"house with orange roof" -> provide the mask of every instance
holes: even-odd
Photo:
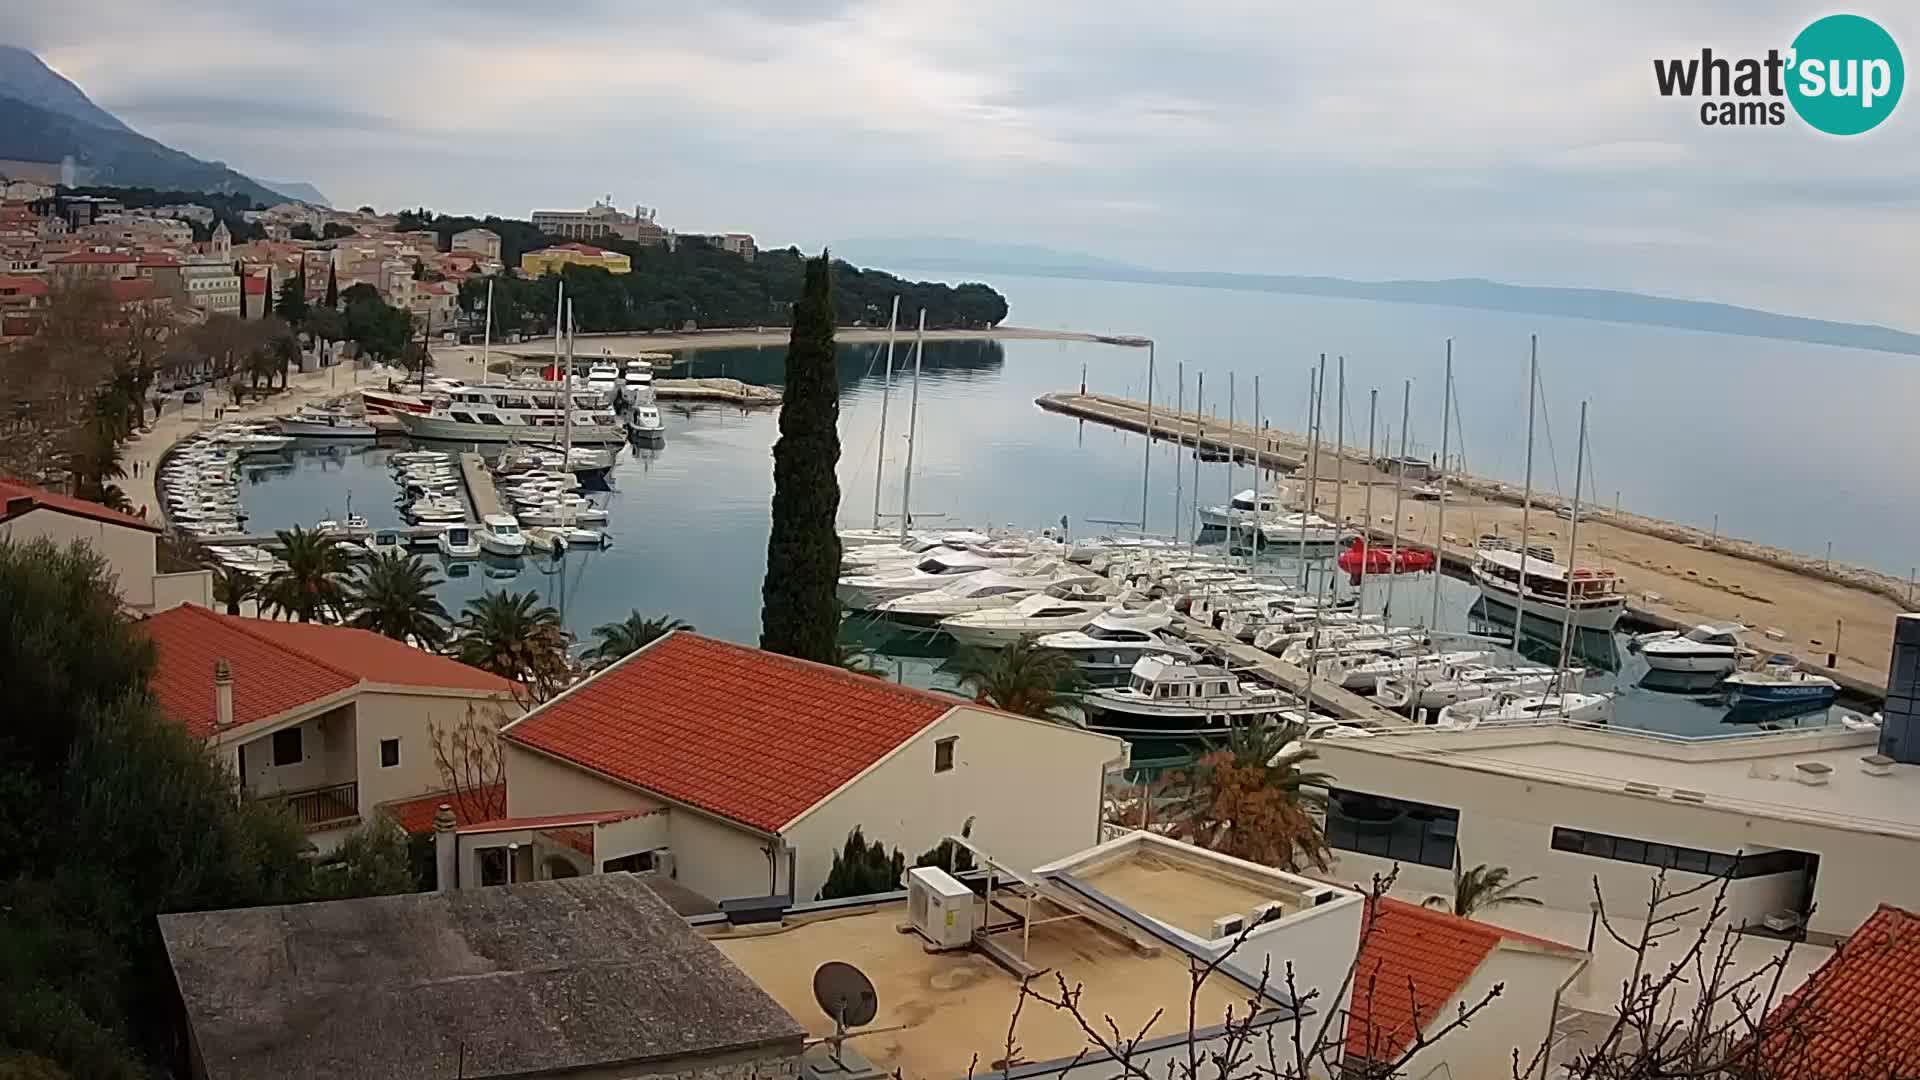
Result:
[[[83,542],[106,561],[122,601],[135,612],[153,612],[188,603],[211,604],[212,600],[211,572],[204,570],[165,574],[158,572],[158,542],[163,529],[152,520],[115,511],[99,504],[29,485],[0,475],[0,540],[21,543],[45,539],[61,547]]]
[[[155,648],[157,664],[150,686],[164,716],[179,724],[230,765],[248,795],[285,804],[324,851],[381,807],[452,798],[433,750],[433,729],[458,727],[471,716],[497,724],[518,713],[508,680],[366,630],[231,616],[190,604],[154,615],[139,624]]]
[[[1920,914],[1883,902],[1808,979],[1769,1013],[1759,1043],[1759,1055],[1775,1075],[1803,1080],[1849,1080],[1920,1076],[1920,974]]]
[[[509,819],[614,811],[640,811],[623,850],[596,850],[598,868],[667,872],[690,890],[715,901],[776,895],[808,900],[817,893],[852,829],[913,859],[972,822],[971,836],[1016,867],[1031,868],[1099,842],[1102,796],[1108,773],[1128,765],[1128,743],[1115,738],[994,710],[968,701],[676,630],[509,724],[502,730]]]

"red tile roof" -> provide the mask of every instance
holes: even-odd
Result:
[[[597,256],[601,256],[609,254],[608,250],[592,245],[579,242],[570,242],[554,245],[555,249]]]
[[[215,714],[213,675],[215,660],[227,659],[233,678],[235,724],[242,725],[274,716],[364,683],[505,693],[512,687],[505,679],[364,630],[317,624],[289,623],[224,615],[195,605],[184,605],[150,617],[141,622],[159,655],[152,688],[165,716],[183,724],[198,738],[214,734]]]
[[[662,796],[771,834],[962,702],[850,672],[678,631],[623,660],[504,729],[506,738]]]
[[[115,279],[105,282],[106,292],[111,300],[122,305],[150,301],[160,298],[160,294],[153,281],[145,278],[132,278],[130,279]]]
[[[1569,946],[1386,897],[1368,903],[1369,933],[1364,933],[1353,979],[1347,1037],[1347,1054],[1372,1061],[1389,1060],[1406,1050],[1419,1031],[1451,1019],[1441,1012],[1504,939],[1574,952]]]
[[[489,808],[506,806],[506,788],[505,783],[483,787],[464,796],[448,791],[412,799],[392,801],[381,805],[381,810],[409,835],[433,832],[433,818],[440,804],[447,803],[454,812],[457,826],[469,825],[487,816]]]
[[[1908,1077],[1920,1075],[1920,965],[1920,915],[1883,903],[1799,989],[1778,1005],[1767,1021],[1774,1031],[1763,1051],[1784,1074],[1807,1080],[1838,1080],[1857,1077]]]
[[[113,252],[77,251],[72,253],[48,258],[48,262],[64,264],[130,264],[138,261],[131,253]]]
[[[45,509],[155,533],[163,531],[157,523],[112,510],[104,506],[74,497],[50,492],[0,475],[0,523],[35,509]],[[29,500],[20,510],[15,509],[16,500]]]
[[[0,275],[0,295],[43,297],[48,296],[49,288],[45,281],[37,277]]]

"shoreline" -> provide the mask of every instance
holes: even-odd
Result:
[[[576,336],[583,346],[577,356],[595,356],[594,348],[618,356],[648,352],[696,353],[708,349],[783,346],[791,339],[789,327],[757,327],[716,329],[674,333],[614,332],[582,333]],[[1065,341],[1113,345],[1119,347],[1145,347],[1146,340],[1126,335],[1073,330],[1015,326],[1002,326],[984,329],[926,330],[925,341],[934,342],[1005,340]],[[543,360],[552,357],[553,337],[545,336],[510,344],[494,343],[488,349],[516,359]],[[835,330],[835,342],[843,344],[885,343],[888,333],[885,328],[841,327]],[[434,355],[479,355],[480,345],[434,345]],[[915,335],[912,329],[900,328],[894,336],[900,346],[910,345]]]

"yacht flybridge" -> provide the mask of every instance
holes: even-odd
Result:
[[[1257,493],[1250,488],[1233,494],[1228,504],[1208,506],[1199,511],[1199,517],[1203,526],[1215,528],[1235,527],[1285,512],[1288,507],[1279,493]]]

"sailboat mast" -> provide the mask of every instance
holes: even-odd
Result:
[[[1439,463],[1440,470],[1439,493],[1433,549],[1435,561],[1434,566],[1435,575],[1429,629],[1437,632],[1442,580],[1444,576],[1444,518],[1446,503],[1451,408],[1452,402],[1453,372],[1452,341],[1450,336],[1446,341],[1445,377],[1443,392],[1443,432]]]
[[[486,378],[487,366],[490,355],[490,341],[494,286],[494,279],[490,276],[488,280],[488,287],[485,308],[483,330],[482,378]]]
[[[563,468],[568,468],[571,464],[573,405],[572,373],[574,365],[574,331],[571,301],[566,301],[564,321],[567,335],[567,343],[565,357],[566,375],[562,385],[561,397],[563,410]]]
[[[878,447],[874,488],[873,528],[877,531],[881,524],[881,496],[886,450],[886,429],[891,386],[891,373],[894,361],[895,336],[899,304],[899,295],[893,298],[888,328],[886,350],[886,366],[883,381],[883,394],[877,440]]]
[[[1225,508],[1228,558],[1230,563],[1233,555],[1233,544],[1237,521],[1233,505],[1237,435],[1235,424],[1235,373],[1229,372],[1229,398],[1226,429],[1227,433],[1227,499]]]
[[[1204,372],[1198,372],[1197,376],[1195,413],[1199,423],[1196,436],[1193,458],[1192,529],[1189,533],[1189,552],[1193,551],[1196,544],[1199,530],[1198,504],[1200,491],[1199,481],[1201,438],[1204,432],[1203,408]]]
[[[1576,481],[1573,499],[1573,514],[1569,536],[1569,548],[1563,602],[1562,633],[1555,678],[1560,694],[1560,713],[1565,716],[1567,687],[1565,683],[1574,631],[1574,624],[1572,604],[1578,531],[1581,514],[1582,485],[1587,437],[1587,420],[1588,402],[1581,402],[1579,432],[1576,456]]]
[[[1155,366],[1155,343],[1148,340],[1149,356],[1146,381],[1145,412],[1145,445],[1143,453],[1142,502],[1140,527],[1143,537],[1147,531],[1151,457],[1153,440],[1153,397]]]
[[[917,411],[923,355],[925,324],[925,309],[921,308],[919,315],[914,347],[914,375],[911,394],[907,453],[903,474],[903,483],[900,540],[904,544],[907,539],[911,520],[910,500],[915,437],[917,430]]]
[[[1335,484],[1334,507],[1335,541],[1337,547],[1340,529],[1344,526],[1343,507],[1345,445],[1344,440],[1344,402],[1345,398],[1344,355],[1337,357],[1336,382],[1336,437],[1334,453],[1335,459]],[[1333,572],[1331,567],[1328,572],[1329,589],[1333,578]]]
[[[562,338],[565,328],[564,278],[558,284],[556,296],[556,308],[554,324],[554,345],[553,354],[556,371],[565,386],[570,386],[571,370],[561,371],[562,353]]]
[[[1254,377],[1252,426],[1254,431],[1253,469],[1254,473],[1253,500],[1253,530],[1249,540],[1253,554],[1249,556],[1249,576],[1257,576],[1255,563],[1258,551],[1264,542],[1264,516],[1261,510],[1262,475],[1260,449],[1263,444],[1260,429],[1261,406],[1260,375]]]
[[[1182,464],[1179,453],[1184,449],[1184,362],[1177,363],[1177,398],[1174,430],[1176,442],[1174,469],[1175,487],[1172,516],[1169,522],[1173,537],[1176,541],[1180,531],[1179,520],[1183,503],[1182,494]]]
[[[1364,556],[1361,560],[1356,595],[1356,617],[1364,615],[1365,603],[1364,588],[1368,565],[1371,556],[1373,519],[1371,511],[1373,495],[1373,478],[1376,468],[1374,461],[1378,391],[1376,387],[1370,390],[1368,441],[1366,456],[1367,477],[1364,496],[1363,522],[1361,529]]]
[[[1300,525],[1299,547],[1300,575],[1300,587],[1305,588],[1308,580],[1307,545],[1307,528],[1309,519],[1317,505],[1317,479],[1319,468],[1319,445],[1323,419],[1325,356],[1324,352],[1320,356],[1317,372],[1310,370],[1310,405],[1308,474],[1305,505],[1298,510]]]
[[[1394,505],[1394,521],[1392,530],[1387,592],[1383,613],[1390,613],[1395,581],[1399,565],[1398,561],[1404,482],[1408,444],[1407,438],[1410,416],[1410,395],[1411,379],[1403,381],[1403,406],[1399,458],[1395,472],[1396,478]]]
[[[1524,604],[1527,593],[1527,547],[1529,538],[1531,502],[1531,484],[1533,472],[1535,414],[1535,398],[1537,387],[1537,333],[1530,336],[1530,351],[1528,397],[1528,422],[1523,494],[1520,552],[1512,645],[1515,652],[1519,653],[1524,611]]]

